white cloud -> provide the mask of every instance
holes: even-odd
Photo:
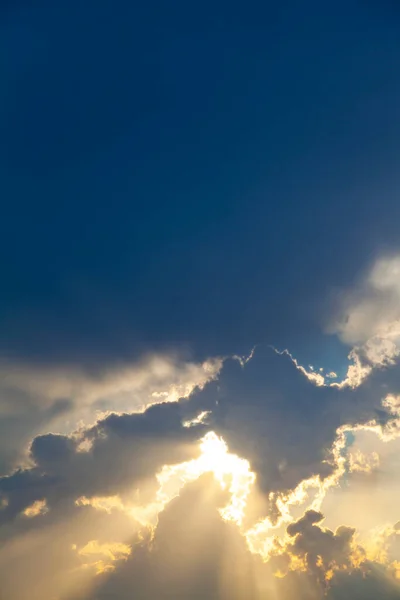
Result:
[[[331,325],[330,330],[338,335],[343,342],[354,347],[359,354],[369,363],[374,366],[383,366],[393,363],[400,353],[400,256],[393,256],[376,260],[367,274],[363,277],[358,286],[343,293],[340,300],[338,314]]]

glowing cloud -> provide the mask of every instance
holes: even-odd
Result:
[[[160,485],[157,495],[157,503],[163,506],[176,496],[185,484],[195,480],[205,473],[212,473],[218,481],[223,489],[227,488],[231,497],[227,506],[220,511],[223,518],[241,524],[243,519],[246,502],[252,486],[256,478],[255,474],[251,471],[248,461],[228,452],[228,448],[224,440],[213,432],[209,432],[202,439],[200,443],[200,456],[196,459],[178,465],[166,466],[156,475]]]
[[[372,472],[379,467],[380,461],[379,456],[377,452],[373,452],[369,455],[363,454],[359,449],[355,452],[349,452],[349,471],[368,474]]]
[[[23,511],[23,515],[26,517],[31,518],[35,517],[39,515],[47,513],[48,511],[47,503],[45,499],[41,500],[39,500],[34,502],[33,504],[28,507]]]
[[[159,485],[154,501],[144,506],[140,506],[132,504],[124,504],[118,496],[89,498],[81,497],[75,501],[78,506],[88,506],[109,512],[114,509],[123,510],[145,526],[155,526],[157,522],[157,516],[172,499],[177,496],[184,485],[197,479],[205,473],[212,473],[223,489],[227,489],[230,495],[230,501],[220,512],[222,517],[226,520],[241,524],[244,516],[247,498],[256,479],[248,461],[230,453],[224,440],[213,432],[209,432],[200,440],[200,456],[196,459],[175,465],[165,465],[160,472],[156,475]]]
[[[339,300],[336,318],[330,324],[327,331],[336,333],[343,342],[354,347],[349,356],[353,363],[349,370],[347,378],[348,383],[352,388],[360,384],[370,373],[373,367],[381,367],[394,364],[400,354],[400,255],[377,259],[359,285],[343,293]]]
[[[86,545],[79,549],[74,545],[72,550],[76,550],[78,554],[86,559],[93,559],[92,561],[86,562],[81,566],[84,568],[94,568],[97,574],[112,571],[115,567],[114,562],[122,560],[126,560],[129,556],[131,552],[131,547],[128,545],[120,542],[106,543],[101,544],[96,540],[91,540]]]

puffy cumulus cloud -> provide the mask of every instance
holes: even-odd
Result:
[[[158,486],[152,501],[146,505],[139,506],[131,501],[125,502],[119,496],[93,497],[89,498],[84,496],[76,499],[76,506],[88,506],[108,512],[114,509],[123,511],[131,515],[145,526],[153,527],[157,525],[158,515],[173,498],[177,496],[185,485],[196,480],[206,473],[212,474],[219,483],[222,489],[226,489],[229,493],[229,502],[219,511],[224,519],[242,525],[249,495],[255,480],[255,474],[251,472],[248,461],[230,453],[224,441],[213,432],[208,432],[199,443],[200,456],[187,462],[171,465],[165,465],[156,475]]]
[[[270,348],[259,348],[247,362],[226,359],[218,379],[193,392],[185,402],[165,403],[150,407],[142,413],[128,414],[112,414],[100,420],[94,425],[71,435],[38,435],[32,442],[30,456],[35,466],[0,479],[0,491],[8,500],[8,505],[0,516],[7,519],[48,494],[48,503],[59,497],[112,496],[144,479],[153,477],[163,465],[177,463],[194,458],[200,450],[193,443],[212,429],[225,440],[231,452],[250,461],[251,470],[256,473],[259,486],[266,494],[291,491],[303,481],[316,476],[323,480],[329,478],[337,469],[337,458],[332,450],[340,428],[368,427],[383,431],[388,435],[397,435],[398,408],[396,396],[389,396],[382,405],[383,388],[382,373],[377,373],[367,384],[356,389],[314,384],[288,354],[280,355]]]
[[[0,478],[0,492],[8,504],[0,512],[0,524],[14,518],[32,504],[45,498],[49,507],[71,503],[81,496],[109,496],[131,492],[140,486],[142,492],[148,488],[154,491],[156,484],[155,474],[166,464],[180,463],[196,457],[200,451],[197,441],[206,432],[204,424],[185,428],[182,423],[182,406],[178,403],[166,403],[152,406],[142,413],[124,414],[111,414],[77,435],[46,434],[36,437],[31,444],[30,456],[34,466]]]
[[[334,532],[322,526],[323,514],[309,510],[297,521],[290,525],[284,543],[276,544],[277,552],[265,563],[257,555],[250,552],[237,527],[220,519],[220,508],[227,501],[226,494],[210,476],[203,476],[182,490],[179,496],[172,500],[161,514],[154,534],[132,538],[131,552],[125,563],[120,561],[112,572],[104,572],[96,578],[90,594],[75,594],[70,600],[104,600],[111,597],[123,600],[133,597],[145,600],[152,598],[168,599],[209,598],[217,600],[262,600],[267,597],[276,600],[322,600],[326,598],[352,598],[351,590],[357,589],[357,582],[367,580],[377,597],[387,600],[398,597],[399,588],[393,568],[367,559],[364,550],[356,544],[354,529],[342,526]],[[360,590],[368,589],[362,584]]]
[[[400,255],[378,258],[363,275],[357,285],[351,289],[341,292],[337,300],[336,315],[329,323],[328,331],[336,333],[343,342],[354,347],[350,354],[353,363],[348,375],[349,382],[356,384],[370,374],[372,368],[393,364],[400,354]]]
[[[206,382],[216,377],[222,365],[221,359],[213,359],[200,364],[186,361],[179,355],[150,355],[131,365],[89,371],[80,370],[76,367],[46,367],[1,363],[0,368],[0,474],[4,474],[23,459],[23,453],[31,438],[50,429],[62,433],[68,433],[76,429],[79,424],[87,426],[108,411],[141,411],[151,404],[172,401],[188,396],[196,386],[203,387]]]
[[[252,470],[256,473],[258,484],[266,494],[292,490],[302,481],[314,476],[324,479],[330,477],[338,467],[333,451],[334,444],[341,431],[369,427],[389,437],[398,435],[399,413],[394,394],[388,397],[388,383],[394,393],[400,388],[399,371],[395,364],[383,371],[378,370],[362,385],[357,387],[322,384],[310,377],[292,359],[288,353],[280,354],[270,348],[259,347],[245,366],[234,360],[226,360],[218,380],[193,393],[187,406],[187,410],[202,411],[209,410],[208,425],[226,441],[231,452],[249,460]]]
[[[400,256],[393,256],[386,258],[380,258],[375,261],[354,288],[343,293],[341,297],[341,308],[342,314],[336,317],[336,329],[342,340],[347,343],[353,345],[364,343],[375,336],[385,332],[388,325],[399,320],[400,316],[399,302],[400,296]]]
[[[36,501],[46,498],[49,506],[58,501],[80,497],[111,496],[137,486],[140,481],[151,478],[165,465],[182,462],[195,458],[200,450],[194,443],[211,430],[222,436],[232,453],[249,460],[263,491],[274,492],[291,489],[304,479],[317,474],[325,478],[336,469],[335,463],[329,462],[329,451],[335,439],[337,428],[359,416],[363,420],[374,418],[374,407],[380,407],[379,399],[363,401],[363,406],[357,398],[348,404],[347,392],[334,388],[316,387],[292,361],[289,356],[281,356],[268,348],[256,352],[250,361],[242,364],[236,360],[226,360],[218,379],[193,392],[187,401],[152,406],[142,413],[128,414],[112,414],[100,420],[93,426],[71,435],[50,434],[37,436],[32,442],[30,456],[34,466],[0,479],[0,491],[7,499],[8,505],[0,514],[3,521],[14,516]],[[209,414],[204,424],[202,419],[196,424],[196,416],[205,412]]]
[[[11,600],[23,600],[37,596],[32,594],[33,588],[41,600],[56,597],[71,599],[81,590],[77,597],[89,598],[91,585],[98,585],[102,575],[116,569],[117,592],[123,597],[132,593],[132,587],[124,591],[124,584],[118,582],[124,569],[119,563],[128,559],[128,550],[132,555],[127,564],[129,577],[135,572],[138,580],[133,582],[139,597],[145,597],[153,583],[161,598],[166,585],[165,578],[170,577],[171,589],[178,591],[175,597],[196,597],[196,588],[202,585],[203,592],[213,588],[216,594],[207,597],[218,597],[221,585],[233,587],[231,567],[236,574],[243,566],[242,552],[232,550],[229,556],[236,556],[234,566],[228,559],[226,546],[230,540],[250,559],[245,540],[236,526],[224,527],[225,521],[221,517],[235,492],[235,486],[224,485],[229,471],[235,471],[242,477],[242,462],[229,454],[217,437],[205,436],[204,445],[211,439],[212,445],[201,450],[206,463],[181,463],[177,472],[172,468],[161,470],[162,492],[170,498],[180,493],[178,500],[157,508],[162,512],[155,530],[144,529],[136,519],[138,507],[128,510],[128,499],[136,495],[88,498],[79,498],[74,503],[65,501],[69,494],[66,483],[62,486],[63,498],[56,496],[49,500],[49,511],[30,519],[22,518],[24,509],[14,518],[14,524],[9,517],[0,529],[0,538],[5,549],[16,544],[21,548],[21,564],[17,562],[15,568],[31,574],[25,583],[17,581],[17,575],[7,574],[5,591]],[[32,573],[28,566],[37,559],[29,554],[33,547],[35,552],[41,552],[46,569],[42,565]],[[186,489],[179,481],[186,471],[191,475],[189,467],[197,466]],[[242,598],[249,584],[244,573],[240,578],[241,586],[237,596],[223,596]],[[0,577],[10,565],[6,551],[0,558]],[[218,453],[228,461],[226,467],[221,463],[214,465],[210,462]],[[157,578],[155,574],[159,572],[164,564],[163,578]],[[55,567],[51,561],[51,547],[57,562]],[[176,493],[171,487],[171,478],[164,475],[172,475],[172,487],[179,486]],[[208,477],[201,479],[202,471],[210,473]],[[225,569],[222,583],[220,581],[222,565]],[[59,457],[65,455],[63,450],[55,453]],[[181,427],[185,433],[194,429]],[[182,596],[178,593],[182,586],[185,591]],[[165,460],[169,455],[161,453]],[[51,567],[52,577],[47,573]]]
[[[26,458],[26,448],[33,436],[45,431],[54,426],[58,423],[68,419],[73,409],[73,402],[68,399],[55,399],[45,405],[33,402],[28,392],[12,392],[3,389],[1,393],[0,408],[0,475],[4,475]]]
[[[322,513],[311,510],[306,512],[304,516],[296,522],[289,525],[287,529],[289,536],[295,537],[294,541],[287,546],[286,551],[295,557],[301,559],[306,569],[316,576],[317,581],[321,583],[332,577],[335,570],[342,569],[351,569],[359,559],[357,550],[353,544],[354,529],[344,526],[339,527],[335,533],[320,526],[320,524],[324,517]]]
[[[7,574],[6,598],[28,598],[25,586],[8,575],[9,556],[21,556],[22,572],[30,564],[32,547],[47,557],[52,535],[61,539],[59,567],[55,568],[49,557],[44,560],[47,572],[37,568],[38,578],[32,577],[40,598],[46,600],[58,593],[62,599],[128,597],[134,589],[137,598],[166,597],[167,590],[174,590],[173,598],[261,598],[266,595],[279,600],[293,600],[299,587],[304,591],[304,600],[319,599],[346,583],[338,583],[338,573],[345,571],[356,579],[361,568],[368,578],[380,565],[391,585],[396,585],[396,563],[366,557],[356,542],[354,528],[340,525],[334,530],[322,526],[321,504],[327,492],[336,486],[351,469],[351,437],[362,431],[377,435],[383,444],[397,439],[400,431],[399,374],[395,364],[376,370],[357,387],[336,385],[314,378],[287,353],[280,354],[270,348],[257,348],[248,360],[225,359],[217,377],[195,388],[184,400],[150,405],[141,412],[104,415],[95,423],[70,433],[49,433],[35,436],[30,447],[30,465],[0,478],[0,539],[11,552],[0,554],[0,574]],[[102,525],[96,528],[84,523],[83,515]],[[238,565],[246,565],[245,573],[236,581]],[[124,527],[111,532],[112,523],[124,523]],[[203,473],[214,477],[204,482]],[[220,544],[215,537],[215,531],[224,542]]]
[[[291,600],[299,597],[305,600],[328,598],[352,599],[357,598],[380,598],[387,600],[399,597],[400,583],[396,569],[397,563],[371,557],[367,549],[359,545],[355,528],[340,525],[335,532],[321,525],[325,516],[320,512],[309,510],[299,519],[288,526],[286,537],[280,540],[276,539],[274,551],[270,556],[267,566],[278,578],[274,585],[275,591],[274,598]],[[387,528],[392,532],[396,528]]]

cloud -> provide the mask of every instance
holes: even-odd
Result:
[[[123,577],[126,585],[131,573],[139,569],[153,583],[156,596],[165,584],[153,575],[164,567],[166,580],[173,575],[176,566],[167,568],[169,552],[175,563],[187,557],[190,571],[180,572],[170,585],[192,597],[197,588],[208,597],[224,598],[215,571],[222,569],[220,556],[202,565],[200,558],[202,542],[182,537],[181,550],[170,550],[186,520],[202,519],[195,509],[208,489],[212,497],[226,498],[212,507],[212,528],[197,531],[197,539],[219,527],[231,532],[244,552],[242,559],[232,558],[218,545],[218,551],[228,562],[228,572],[241,559],[249,566],[245,583],[235,584],[238,590],[249,584],[250,571],[254,596],[275,586],[278,599],[292,598],[299,581],[308,592],[307,600],[329,592],[337,584],[336,573],[344,569],[350,572],[362,568],[361,551],[357,550],[354,527],[340,525],[334,530],[322,526],[321,504],[327,492],[350,471],[365,463],[353,450],[348,439],[359,432],[376,433],[383,442],[397,439],[400,430],[399,375],[396,364],[375,370],[358,387],[331,385],[313,378],[287,354],[259,346],[249,360],[225,359],[218,375],[179,401],[156,403],[139,412],[106,414],[92,424],[69,433],[50,433],[34,436],[29,451],[30,465],[0,478],[0,539],[27,547],[23,540],[45,535],[44,530],[61,531],[71,523],[70,546],[63,551],[59,578],[72,568],[77,574],[74,595],[83,576],[86,598],[92,585],[112,569],[116,571],[100,584],[107,590]],[[119,535],[100,537],[98,531],[85,526],[85,533],[71,540],[82,515],[91,513],[109,522],[125,518],[130,525]],[[197,483],[204,475],[214,476],[215,484]],[[131,554],[109,550],[113,548],[132,548]],[[143,529],[150,525],[152,533],[144,534]],[[193,544],[193,557],[186,556]]]
[[[362,344],[377,335],[384,334],[390,324],[397,322],[400,318],[399,300],[400,296],[400,256],[393,256],[386,258],[380,258],[375,261],[361,279],[357,286],[342,293],[340,309],[343,314],[336,316],[336,331],[344,342],[351,345]]]
[[[124,600],[132,597],[132,590],[138,600],[152,598],[196,599],[215,598],[230,600],[258,599],[254,570],[258,561],[248,551],[244,540],[235,527],[223,521],[218,511],[227,501],[226,495],[212,477],[206,475],[186,487],[178,497],[172,500],[160,517],[154,537],[150,540],[147,538],[136,544],[130,558],[112,574],[99,580],[89,600],[103,600],[112,596]]]
[[[360,450],[353,452],[349,452],[349,472],[355,472],[369,474],[371,473],[379,467],[379,456],[375,451],[368,455],[363,454]]]
[[[0,520],[12,519],[35,502],[46,498],[49,508],[60,502],[73,502],[77,499],[121,495],[138,487],[144,501],[157,487],[156,475],[163,467],[196,459],[200,452],[198,441],[209,431],[213,430],[226,441],[231,453],[249,461],[251,470],[256,474],[258,487],[269,496],[270,510],[278,510],[280,494],[285,494],[307,480],[312,488],[335,475],[338,465],[333,449],[340,428],[369,427],[396,436],[398,416],[395,399],[382,404],[381,373],[369,380],[368,386],[355,389],[315,385],[291,359],[289,355],[280,355],[269,348],[259,348],[249,361],[243,364],[236,360],[226,360],[217,381],[211,381],[203,389],[197,388],[185,402],[165,403],[151,406],[142,413],[124,414],[110,414],[92,426],[70,435],[50,434],[34,437],[29,456],[35,466],[0,479],[0,492],[9,504],[0,513]],[[195,417],[208,412],[207,421]],[[193,423],[191,427],[185,426],[189,420]]]
[[[188,396],[196,386],[201,387],[217,376],[222,364],[220,358],[198,363],[185,361],[177,355],[166,355],[150,355],[129,366],[122,366],[90,372],[73,367],[42,367],[4,363],[0,365],[0,474],[4,474],[23,460],[26,447],[32,437],[50,429],[69,434],[80,426],[87,426],[109,411],[139,412],[153,404],[172,401]]]
[[[32,505],[27,507],[23,512],[23,513],[26,517],[31,518],[44,514],[48,511],[47,503],[45,499],[41,500],[36,500]]]
[[[353,347],[352,357],[356,360],[356,356],[365,368],[364,376],[369,374],[371,367],[380,367],[394,363],[399,355],[400,348],[400,255],[377,258],[355,287],[344,291],[340,294],[337,302],[336,313],[329,323],[328,330],[332,333],[336,333],[343,342]]]
[[[109,512],[114,508],[126,512],[144,525],[153,527],[157,525],[159,513],[163,511],[168,503],[181,492],[185,485],[189,484],[205,474],[212,474],[221,487],[229,492],[229,502],[220,510],[222,518],[242,525],[248,498],[255,481],[255,474],[251,472],[248,461],[230,453],[224,441],[213,432],[209,432],[200,440],[199,447],[200,455],[196,458],[182,463],[170,465],[164,465],[156,475],[158,488],[152,501],[147,506],[123,502],[120,496],[93,497],[89,498],[84,496],[77,499],[75,503],[79,506],[88,506]]]
[[[341,600],[345,599],[358,600],[374,600],[378,598],[381,600],[395,600],[399,598],[400,588],[396,578],[386,568],[373,564],[367,564],[364,569],[356,570],[350,573],[343,572],[336,575],[332,582],[327,595],[327,600]]]
[[[390,388],[384,386],[387,380],[395,392],[400,388],[399,371],[395,365],[383,371],[377,371],[366,384],[353,388],[349,386],[321,385],[312,379],[293,361],[288,353],[278,354],[270,348],[258,347],[250,361],[244,367],[236,361],[226,360],[217,381],[211,383],[202,390],[193,393],[186,409],[194,407],[196,411],[210,410],[208,421],[210,427],[227,442],[230,451],[249,460],[252,469],[257,475],[258,483],[266,494],[293,489],[303,480],[313,476],[329,477],[336,468],[332,448],[341,427],[369,426],[385,426],[386,435],[392,427],[393,435],[397,435],[397,410],[392,401],[383,401]]]
[[[60,503],[74,502],[76,498],[83,496],[100,496],[131,492],[142,483],[142,492],[147,486],[152,490],[156,485],[155,474],[166,464],[180,463],[196,457],[200,452],[196,442],[207,432],[204,425],[184,427],[182,423],[182,406],[178,403],[166,403],[152,406],[142,413],[116,415],[112,414],[76,436],[49,434],[38,436],[32,442],[30,456],[35,466],[29,469],[19,470],[12,475],[0,478],[0,491],[9,503],[0,513],[0,523],[14,518],[29,505],[45,497],[50,508]],[[89,450],[81,451],[81,443],[89,441]]]
[[[378,561],[370,559],[366,550],[358,544],[355,528],[340,525],[335,532],[323,526],[324,515],[316,511],[307,511],[299,520],[288,526],[285,543],[276,541],[276,553],[272,554],[267,564],[278,576],[278,582],[275,586],[276,598],[299,598],[309,599],[336,598],[381,598],[388,600],[398,597],[400,590],[395,564],[384,560]],[[396,528],[389,528],[391,532]]]
[[[120,542],[99,543],[97,540],[92,540],[79,549],[74,544],[73,548],[77,551],[78,555],[83,557],[89,562],[83,563],[83,568],[94,568],[97,574],[113,571],[116,567],[115,563],[121,560],[127,560],[131,552],[131,547],[127,544]]]
[[[22,515],[13,522],[3,523],[0,529],[0,589],[2,597],[12,600],[52,600],[58,598],[69,600],[79,591],[87,598],[97,573],[106,571],[117,566],[120,560],[124,561],[128,553],[129,543],[138,533],[138,525],[133,519],[120,512],[107,513],[89,508],[61,505],[32,518]]]
[[[335,569],[351,569],[356,561],[354,556],[355,552],[353,545],[353,540],[355,529],[343,526],[339,527],[335,533],[320,526],[320,524],[324,517],[322,513],[310,510],[306,512],[304,516],[296,522],[288,526],[287,533],[296,539],[286,547],[286,551],[304,561],[305,568],[315,575],[318,582],[322,583],[332,576]]]
[[[239,530],[219,517],[219,509],[226,501],[224,493],[209,476],[204,476],[186,487],[162,512],[153,537],[145,536],[133,543],[133,550],[126,562],[118,564],[115,570],[98,577],[90,596],[74,595],[73,600],[104,600],[111,596],[122,600],[130,598],[134,589],[135,598],[146,600],[150,598],[210,598],[235,600],[273,598],[277,600],[317,600],[353,597],[349,591],[368,590],[366,598],[373,597],[391,600],[400,592],[392,568],[366,559],[362,549],[355,542],[353,528],[342,526],[334,532],[322,526],[323,514],[311,510],[289,527],[285,546],[266,563],[256,555],[250,553]],[[358,584],[365,579],[370,583],[370,587]]]

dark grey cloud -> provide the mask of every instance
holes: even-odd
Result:
[[[331,328],[339,337],[324,338],[320,329],[330,321],[336,290],[349,288],[357,272],[382,250],[399,252],[398,163],[400,132],[398,79],[400,52],[396,19],[377,3],[321,2],[262,3],[257,15],[224,7],[195,11],[189,2],[148,8],[145,2],[125,2],[122,11],[103,0],[25,2],[2,1],[0,36],[0,76],[5,92],[0,95],[0,178],[4,203],[0,242],[3,267],[0,316],[0,600],[72,600],[68,580],[84,578],[81,560],[103,565],[101,545],[112,543],[110,522],[115,522],[115,543],[132,542],[132,557],[94,592],[103,600],[111,597],[234,598],[321,600],[322,595],[384,598],[394,590],[389,573],[373,565],[348,570],[346,578],[334,575],[328,588],[324,574],[331,565],[348,566],[354,530],[344,526],[335,532],[324,529],[321,513],[309,512],[288,528],[288,552],[307,565],[304,573],[292,572],[268,585],[269,566],[250,556],[236,530],[219,519],[215,488],[209,480],[193,485],[163,511],[154,540],[139,542],[136,523],[122,514],[98,515],[93,507],[76,506],[77,497],[118,494],[125,503],[134,488],[141,503],[152,499],[160,467],[196,457],[199,440],[209,429],[224,437],[231,451],[249,460],[255,473],[264,516],[277,516],[276,496],[314,474],[326,479],[333,471],[331,451],[338,429],[377,421],[383,428],[397,416],[380,403],[385,394],[400,392],[400,369],[395,365],[400,339],[391,328],[400,318],[399,261],[384,263],[348,295]],[[329,368],[340,373],[347,351],[343,344],[358,344],[360,387],[315,386],[290,358],[261,347],[246,365],[227,358],[219,380],[179,402],[128,415],[168,397],[159,370],[144,364],[149,381],[120,389],[119,367],[151,353],[186,348],[196,360],[248,351],[255,343],[272,343],[288,349],[305,364],[328,357]],[[3,386],[3,376],[13,362],[36,367],[10,376]],[[206,424],[183,425],[203,411],[209,412]],[[47,506],[47,514],[34,513],[38,502]],[[288,557],[275,557],[283,571]],[[180,381],[196,383],[189,371]],[[189,394],[184,386],[172,399]],[[92,591],[78,584],[87,600]],[[62,371],[54,380],[45,372]]]
[[[325,582],[325,574],[331,567],[340,568],[351,569],[353,565],[352,563],[353,549],[352,545],[355,529],[344,526],[339,527],[335,533],[318,525],[324,518],[323,514],[312,510],[306,512],[304,516],[296,522],[288,526],[287,531],[290,536],[295,536],[294,542],[289,547],[291,553],[305,560],[308,569],[315,577],[319,583]]]
[[[52,433],[36,436],[32,441],[30,449],[31,468],[20,469],[0,479],[2,506],[0,510],[0,536],[5,542],[57,528],[95,509],[75,506],[77,497],[109,496],[117,494],[123,497],[139,487],[143,504],[152,499],[157,483],[154,475],[166,464],[179,463],[199,456],[198,440],[210,429],[223,436],[231,451],[249,460],[263,492],[289,490],[306,477],[317,474],[323,478],[332,472],[332,465],[327,460],[339,426],[365,423],[376,418],[383,426],[393,417],[381,404],[382,398],[400,388],[397,366],[375,370],[358,388],[318,386],[299,369],[288,354],[279,354],[270,348],[258,348],[249,362],[226,358],[219,378],[179,402],[154,405],[139,414],[111,414],[77,434],[65,435]],[[118,564],[114,574],[103,580],[92,599],[128,598],[134,589],[137,598],[261,598],[271,591],[271,577],[278,561],[285,563],[285,556],[274,557],[270,565],[262,565],[260,559],[250,554],[238,530],[222,521],[217,511],[219,504],[214,484],[204,480],[182,491],[180,497],[170,503],[160,516],[155,539],[138,542],[135,536],[138,524],[132,526],[132,556],[124,563]],[[332,567],[354,571],[354,581],[358,579],[357,570],[350,566],[354,529],[342,526],[335,533],[321,526],[322,514],[311,510],[287,529],[293,540],[288,545],[286,554],[299,557],[307,566],[307,573],[287,573],[283,580],[273,579],[278,600],[293,600],[300,585],[305,600],[320,600],[323,596],[356,585],[351,578],[339,581],[335,575],[328,585],[324,578],[325,572]],[[38,500],[45,500],[50,513],[29,520],[21,516],[24,510]],[[206,422],[188,428],[182,424],[202,411],[211,411]],[[392,593],[376,575],[373,565],[363,570],[384,593]],[[221,569],[228,572],[225,583],[226,588],[221,588]],[[239,580],[235,580],[238,563],[243,566]],[[186,570],[175,566],[186,562],[191,567]],[[173,589],[173,596],[161,595]]]
[[[168,403],[153,406],[143,413],[116,415],[112,414],[84,432],[80,438],[65,435],[49,434],[36,437],[31,444],[30,456],[36,465],[29,469],[19,470],[9,476],[0,478],[0,491],[8,501],[8,505],[0,512],[0,522],[5,522],[12,518],[33,502],[45,497],[50,506],[75,501],[79,496],[112,495],[133,489],[141,482],[150,481],[153,490],[156,483],[154,475],[165,464],[179,463],[194,457],[200,452],[195,442],[206,432],[205,426],[183,427],[182,422],[182,412],[180,403]],[[90,444],[88,451],[79,451],[83,442]]]
[[[390,392],[400,390],[400,370],[396,365],[386,369],[378,369],[357,388],[329,386],[316,386],[293,362],[288,354],[278,354],[269,347],[256,348],[253,358],[243,365],[234,360],[226,360],[218,381],[193,394],[187,409],[211,409],[210,426],[226,440],[231,451],[250,460],[252,468],[256,471],[259,483],[265,492],[291,489],[303,479],[319,473],[323,478],[332,471],[332,465],[326,462],[338,428],[344,425],[364,424],[375,419],[384,424],[392,417],[381,405],[382,399]]]
[[[362,570],[358,569],[350,573],[337,573],[328,592],[327,597],[328,600],[377,600],[397,600],[400,596],[400,587],[392,575],[388,574],[387,569],[381,565],[371,564]]]
[[[279,600],[378,600],[395,600],[399,599],[400,589],[398,583],[386,567],[375,563],[365,564],[361,568],[348,571],[336,572],[330,581],[328,586],[321,586],[312,574],[293,571],[288,573],[285,577],[277,579],[274,586],[270,591],[270,597]],[[260,600],[264,600],[268,595],[260,596]]]
[[[144,355],[139,361],[89,369],[65,365],[54,368],[22,363],[0,362],[0,476],[8,474],[11,470],[26,460],[26,452],[31,441],[35,436],[52,431],[65,434],[85,425],[89,425],[108,412],[138,412],[155,403],[171,401],[187,395],[195,386],[201,386],[217,375],[221,363],[219,359],[198,363],[192,362],[189,357],[171,352],[163,355]]]
[[[80,437],[50,434],[38,436],[32,442],[30,456],[36,466],[0,479],[0,491],[9,498],[9,505],[0,514],[3,521],[11,517],[32,501],[46,496],[50,504],[84,495],[112,495],[121,492],[143,480],[154,479],[154,475],[163,465],[181,462],[194,457],[198,451],[195,444],[208,430],[214,430],[226,440],[230,451],[249,460],[263,492],[291,490],[302,480],[316,474],[324,478],[334,469],[329,453],[340,426],[362,424],[376,418],[383,424],[393,417],[381,405],[382,398],[389,392],[398,389],[398,369],[378,370],[357,389],[317,386],[298,369],[288,354],[280,355],[270,348],[259,348],[246,364],[234,359],[226,359],[218,380],[193,393],[188,400],[151,406],[144,413],[126,414],[112,414],[81,432]],[[206,423],[184,428],[182,422],[206,410],[211,411]],[[387,377],[391,387],[383,387]],[[88,450],[79,451],[86,443]]]

